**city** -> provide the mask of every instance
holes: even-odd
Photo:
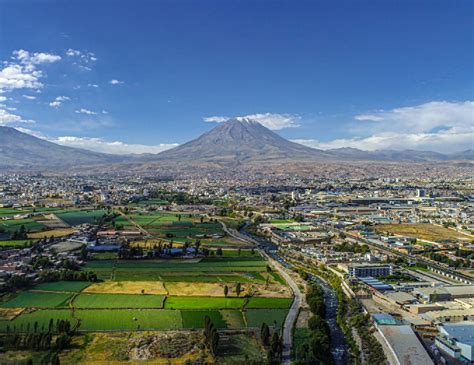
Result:
[[[469,0],[368,1],[142,0],[0,0],[0,365],[95,365],[244,365],[474,365],[474,151],[473,36],[474,4]]]

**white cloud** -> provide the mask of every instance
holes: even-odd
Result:
[[[125,82],[115,79],[113,79],[108,82],[112,85],[124,84],[123,83]]]
[[[70,98],[66,96],[59,96],[55,98],[55,100],[49,103],[49,106],[56,108],[60,107],[61,106],[63,101],[71,100],[70,99]]]
[[[372,113],[358,115],[354,116],[356,120],[377,122],[366,126],[367,128],[383,132],[389,131],[398,132],[402,131],[411,132],[419,132],[426,133],[435,128],[465,127],[472,126],[474,113],[474,101],[457,102],[437,101],[433,101],[420,105],[396,108],[391,110],[383,110]]]
[[[84,108],[82,108],[80,109],[75,111],[75,113],[91,115],[97,115],[97,113]]]
[[[4,62],[4,67],[0,71],[0,93],[17,89],[38,89],[44,87],[40,80],[43,76],[42,71],[38,70],[36,66],[43,64],[56,62],[62,59],[60,56],[48,53],[41,52],[37,53],[31,53],[25,50],[20,49],[13,52],[12,62]]]
[[[66,55],[70,57],[76,56],[80,56],[81,55],[81,51],[73,49],[69,49],[66,51]]]
[[[221,116],[213,116],[209,117],[204,117],[203,120],[205,122],[210,122],[221,123],[226,121],[230,119],[229,117]]]
[[[4,109],[0,109],[0,125],[5,125],[11,123],[34,123],[34,121],[32,120],[26,120],[19,116],[14,114],[8,113],[10,112]]]
[[[361,121],[373,121],[377,122],[379,121],[383,121],[383,117],[371,114],[363,114],[355,116],[355,119]]]
[[[14,57],[18,60],[23,64],[28,66],[32,64],[34,65],[48,63],[53,63],[61,60],[61,56],[53,54],[40,52],[38,53],[31,53],[25,50],[21,49],[13,52]]]
[[[301,118],[298,116],[289,114],[267,113],[257,113],[238,117],[234,118],[240,120],[249,119],[258,122],[264,126],[272,130],[280,130],[286,128],[297,127],[299,126],[298,122]],[[204,117],[202,121],[209,122],[223,123],[231,118],[224,116],[211,116],[209,117]]]
[[[22,95],[23,98],[30,100],[35,100],[36,98],[36,96],[26,95]]]
[[[102,110],[102,114],[109,114],[109,112],[105,110]]]
[[[0,102],[3,102],[7,100],[7,97],[3,96],[0,96]]]
[[[19,127],[15,127],[15,129],[23,133],[29,134],[35,136],[35,137],[47,140],[46,136],[44,136],[41,132],[33,130],[27,128]]]
[[[376,150],[385,149],[404,150],[408,149],[437,151],[443,153],[455,152],[474,148],[474,101],[459,102],[434,101],[416,106],[404,107],[356,115],[355,119],[361,121],[371,121],[375,123],[365,123],[358,128],[359,136],[337,139],[326,142],[309,139],[299,139],[293,141],[312,147],[323,149],[350,147],[365,150]]]
[[[348,147],[371,151],[392,149],[393,150],[404,150],[408,149],[432,151],[437,151],[443,153],[448,153],[457,152],[473,148],[474,132],[460,132],[454,129],[435,133],[417,133],[411,134],[390,132],[363,138],[356,138],[338,139],[326,142],[308,139],[298,139],[293,141],[310,147],[322,149],[328,149]]]
[[[97,59],[96,55],[92,52],[82,51],[70,48],[66,51],[66,55],[69,57],[74,57],[78,58],[80,62],[84,63],[88,63],[97,61]]]
[[[16,89],[28,88],[31,89],[37,89],[43,87],[43,84],[39,80],[43,75],[41,71],[28,69],[24,66],[17,64],[10,64],[0,70],[0,90],[4,90],[9,91]]]
[[[17,122],[21,122],[22,118],[20,116],[9,113],[7,110],[1,109],[0,110],[0,125],[5,125],[9,123]]]
[[[108,142],[100,138],[77,137],[69,136],[65,136],[49,140],[52,142],[66,146],[86,149],[98,152],[121,155],[126,154],[158,153],[177,146],[177,144],[141,145],[143,144],[130,144],[119,141]]]
[[[87,86],[90,87],[97,88],[100,86],[96,84],[88,84]]]

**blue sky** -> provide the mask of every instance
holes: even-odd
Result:
[[[2,0],[0,6],[0,125],[12,126],[59,143],[115,153],[155,152],[194,138],[228,117],[251,116],[289,139],[320,148],[350,146],[365,149],[404,148],[427,149],[449,152],[473,147],[473,10],[471,1],[388,1],[84,1]]]

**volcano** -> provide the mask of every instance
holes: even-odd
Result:
[[[177,162],[186,161],[207,162],[223,164],[247,163],[271,161],[300,160],[305,161],[317,159],[325,159],[334,157],[331,153],[308,147],[289,141],[254,120],[243,118],[229,120],[219,125],[196,139],[169,150],[162,152],[155,157]]]

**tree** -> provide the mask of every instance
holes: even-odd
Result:
[[[236,284],[236,289],[235,289],[236,291],[236,295],[239,296],[241,292],[241,284],[240,282]]]
[[[216,251],[216,255],[221,257],[223,254],[223,252],[221,248],[218,248]]]
[[[224,293],[225,297],[227,297],[229,289],[227,285],[225,285],[224,288]]]
[[[56,353],[52,356],[51,361],[51,365],[60,365],[60,361],[57,353]]]
[[[262,343],[264,346],[268,346],[269,345],[270,335],[270,331],[269,327],[266,323],[262,323],[260,334],[261,336]]]

